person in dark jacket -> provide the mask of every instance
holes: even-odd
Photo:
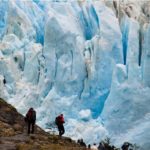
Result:
[[[105,148],[102,142],[100,142],[98,148],[98,150],[105,150]]]
[[[55,120],[55,122],[58,128],[60,138],[65,132],[65,130],[63,124],[65,123],[63,114],[62,114],[58,116],[57,116]]]
[[[25,119],[25,120],[28,124],[28,134],[32,133],[33,134],[34,133],[34,129],[36,118],[36,111],[32,108],[30,108],[27,113]],[[31,128],[31,132],[30,130]]]
[[[6,82],[5,76],[4,75],[3,83],[5,86]]]
[[[130,143],[126,142],[122,145],[122,148],[121,146],[122,150],[128,150],[128,149],[130,145]]]
[[[80,140],[80,144],[82,147],[86,147],[86,145],[84,141],[83,140],[83,139]]]
[[[91,145],[89,144],[87,148],[87,150],[91,150]]]

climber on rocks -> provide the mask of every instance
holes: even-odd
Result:
[[[30,108],[27,113],[25,119],[25,120],[28,124],[28,134],[32,133],[33,135],[34,131],[34,128],[36,120],[36,111],[32,108]],[[31,132],[30,130],[31,128]]]
[[[60,138],[65,132],[65,130],[63,124],[65,123],[63,114],[61,114],[55,118],[55,122],[58,128]]]

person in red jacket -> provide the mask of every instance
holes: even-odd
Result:
[[[63,114],[62,114],[58,116],[57,116],[55,120],[55,122],[58,128],[60,138],[65,132],[65,130],[63,124],[65,123]]]
[[[33,134],[34,133],[34,129],[36,118],[36,111],[32,108],[30,108],[27,113],[25,119],[25,120],[28,124],[28,134],[32,133]],[[30,133],[30,129],[31,127],[31,131]]]

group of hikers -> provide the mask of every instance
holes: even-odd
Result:
[[[108,143],[110,142],[100,142],[99,145],[95,145],[97,144],[95,143],[92,145],[89,144],[88,147],[83,140],[84,139],[79,139],[77,142],[80,146],[85,147],[86,150],[119,150],[117,149],[113,146],[110,146]],[[36,120],[36,111],[32,108],[30,108],[27,113],[25,117],[25,121],[28,125],[28,131],[27,129],[28,134],[34,134],[34,128]],[[61,114],[55,118],[55,123],[57,126],[59,133],[60,138],[65,132],[64,125],[63,125],[65,122],[63,114]],[[123,144],[121,148],[123,150],[129,150],[130,143],[127,142]],[[132,150],[131,148],[130,150]]]
[[[36,111],[32,108],[30,108],[26,114],[25,118],[25,122],[27,122],[28,126],[28,131],[27,129],[28,134],[34,134],[34,131],[36,119]],[[57,126],[59,133],[60,138],[65,132],[65,130],[63,124],[65,123],[63,114],[61,114],[55,118],[55,122]]]
[[[96,143],[91,144],[93,145],[89,144],[86,146],[85,141],[84,143],[83,139],[78,139],[77,143],[81,146],[86,148],[84,149],[87,150],[136,150],[131,143],[127,142],[124,143],[121,147],[122,148],[116,148],[115,146],[111,145],[109,144],[111,143],[102,141],[97,145]]]

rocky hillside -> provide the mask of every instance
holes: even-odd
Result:
[[[50,134],[43,131],[40,127],[36,126],[36,133],[31,135],[28,135],[26,131],[27,131],[27,127],[25,122],[24,121],[24,117],[20,114],[17,111],[14,107],[6,103],[4,100],[0,99],[0,150],[83,150],[83,148],[82,148],[69,138],[64,137],[60,139],[57,135],[50,135]]]

